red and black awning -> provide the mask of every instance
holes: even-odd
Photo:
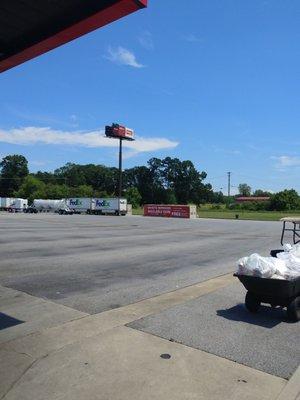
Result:
[[[1,0],[0,5],[0,73],[46,52],[127,15],[147,6],[147,0]]]

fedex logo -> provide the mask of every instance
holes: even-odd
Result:
[[[70,205],[73,206],[81,206],[82,204],[82,202],[78,199],[70,199]]]
[[[110,205],[110,203],[108,201],[104,200],[96,200],[96,206],[99,207],[109,207]]]

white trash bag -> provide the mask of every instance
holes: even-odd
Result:
[[[238,260],[237,265],[237,275],[243,275],[254,276],[264,278],[280,279],[291,280],[300,277],[300,244],[295,245],[285,244],[284,247],[284,252],[278,253],[276,258],[274,257],[263,257],[255,253],[248,257],[244,257]]]
[[[238,269],[237,273],[241,275],[245,275],[254,276],[265,278],[271,278],[275,274],[277,270],[283,267],[284,261],[271,257],[263,257],[258,254],[254,253],[248,257],[244,257],[238,261]]]

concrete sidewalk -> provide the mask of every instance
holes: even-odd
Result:
[[[68,400],[97,399],[105,400],[144,399],[188,400],[192,399],[269,400],[300,400],[300,373],[299,368],[289,382],[285,380],[229,360],[146,333],[130,328],[125,325],[139,319],[226,287],[234,281],[232,275],[228,274],[205,282],[167,293],[123,307],[98,314],[90,315],[10,289],[2,288],[0,301],[2,312],[14,318],[22,320],[22,315],[26,315],[26,321],[0,331],[0,360],[1,364],[0,385],[0,398],[7,400],[45,400],[64,399]],[[167,358],[161,358],[165,353]]]

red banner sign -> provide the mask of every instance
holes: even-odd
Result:
[[[144,216],[170,217],[177,218],[190,218],[190,207],[185,205],[144,205]]]

